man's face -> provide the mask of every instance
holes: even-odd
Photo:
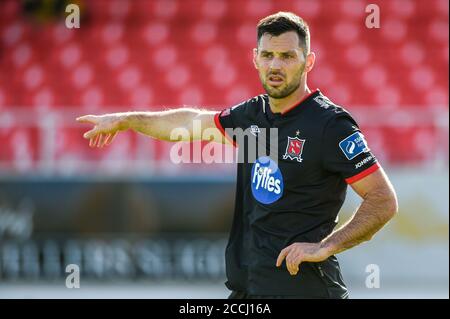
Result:
[[[260,79],[264,88],[269,96],[273,98],[283,98],[288,96],[298,89],[304,76],[306,61],[304,54],[303,49],[299,44],[299,38],[296,32],[290,31],[277,36],[273,36],[266,33],[260,39],[258,47],[254,53],[254,60],[255,66],[258,70]]]

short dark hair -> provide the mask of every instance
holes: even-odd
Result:
[[[309,28],[307,24],[302,18],[291,12],[279,12],[268,16],[260,20],[257,25],[257,41],[258,45],[262,36],[267,33],[273,36],[278,36],[286,32],[294,31],[299,35],[300,44],[304,49],[305,56],[309,52],[310,48],[310,35]]]

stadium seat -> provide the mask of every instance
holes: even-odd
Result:
[[[378,109],[392,112],[418,108],[431,111],[448,110],[448,0],[384,0],[377,2],[382,11],[381,29],[370,29],[362,27],[367,1],[354,0],[332,1],[300,0],[251,0],[244,2],[237,0],[174,0],[136,1],[108,0],[84,1],[84,12],[88,13],[80,29],[68,29],[59,21],[37,24],[23,14],[19,1],[5,0],[0,3],[0,112],[24,109],[40,112],[60,111],[72,108],[81,112],[100,113],[112,110],[155,109],[185,105],[209,106],[218,110],[263,92],[252,62],[252,49],[256,43],[256,24],[260,18],[272,12],[283,10],[294,10],[308,21],[312,33],[311,46],[317,57],[315,69],[309,75],[311,86],[320,88],[329,97],[350,110]],[[386,158],[394,162],[423,159],[416,144],[432,143],[434,134],[433,128],[414,127],[397,131],[381,127],[369,129],[379,145],[387,145]],[[36,140],[36,131],[23,130],[17,135],[2,134],[2,158],[11,160],[24,149],[14,144],[12,140]],[[70,132],[68,140],[72,141],[65,151],[74,154],[85,147],[75,143],[79,132]],[[403,138],[391,139],[392,134]],[[31,161],[36,157],[32,150]],[[126,147],[134,148],[134,142]]]

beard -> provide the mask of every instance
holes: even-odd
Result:
[[[278,87],[274,87],[268,84],[267,83],[267,77],[260,75],[261,82],[268,96],[273,98],[280,99],[284,98],[290,95],[294,92],[300,87],[302,75],[303,75],[304,65],[294,78],[288,83],[286,77],[284,77],[285,81]]]
[[[284,83],[278,87],[274,87],[269,85],[264,81],[262,82],[263,86],[266,92],[270,97],[279,99],[284,98],[290,95],[299,88],[300,84],[300,81],[290,81],[292,82],[286,84]]]

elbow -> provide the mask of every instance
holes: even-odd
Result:
[[[378,219],[380,224],[385,224],[393,218],[398,212],[398,202],[397,197],[393,188],[380,188],[375,191],[368,193],[365,199],[372,203],[373,207],[377,212]]]
[[[387,222],[393,218],[398,212],[399,207],[398,206],[398,202],[397,197],[394,191],[393,190],[384,196],[384,207],[385,205],[384,213],[385,221]]]

